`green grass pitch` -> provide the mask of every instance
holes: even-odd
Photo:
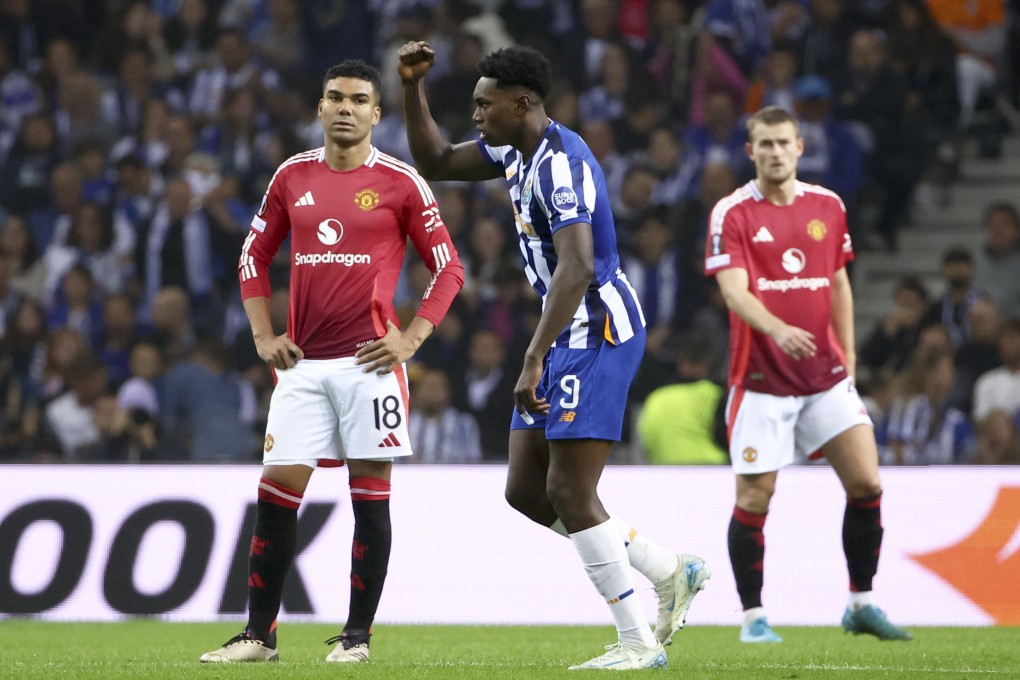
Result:
[[[345,677],[363,679],[469,679],[578,677],[565,669],[600,653],[603,645],[615,639],[609,627],[394,626],[378,626],[374,632],[371,663],[354,667],[339,667],[323,662],[329,650],[321,641],[339,632],[339,626],[285,623],[280,630],[280,662],[272,664],[224,666],[199,664],[200,654],[218,646],[238,631],[238,624],[179,624],[148,620],[98,624],[41,622],[28,619],[0,620],[0,678],[21,680],[66,678],[116,680],[121,679],[164,680],[252,678],[286,678],[290,680]],[[881,678],[1020,678],[1020,628],[914,628],[912,642],[880,642],[870,637],[845,635],[839,628],[776,627],[785,640],[780,645],[746,645],[738,642],[736,627],[690,627],[678,634],[668,652],[670,666],[655,677],[734,679]]]

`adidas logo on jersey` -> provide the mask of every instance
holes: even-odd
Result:
[[[294,203],[294,207],[303,206],[316,205],[314,200],[311,192],[307,191],[305,194]]]
[[[774,242],[775,240],[773,236],[765,226],[761,226],[758,231],[752,239],[752,242],[759,243]]]
[[[395,434],[391,432],[378,446],[379,448],[383,448],[398,447],[402,445],[395,436]]]

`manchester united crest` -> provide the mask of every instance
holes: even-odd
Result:
[[[816,219],[810,221],[807,226],[807,234],[813,239],[817,241],[823,240],[827,232],[827,228],[824,222]]]
[[[380,201],[380,197],[378,193],[371,189],[366,188],[358,192],[355,196],[355,203],[363,211],[370,211],[377,207]]]
[[[751,463],[755,461],[758,454],[755,448],[750,447],[746,447],[742,452],[743,458],[746,462]]]
[[[275,442],[273,437],[271,434],[267,434],[265,438],[264,448],[265,452],[269,452],[273,449]]]

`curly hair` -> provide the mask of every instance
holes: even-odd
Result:
[[[533,48],[515,46],[500,49],[487,55],[479,62],[478,69],[482,76],[495,79],[498,87],[502,88],[517,85],[530,89],[541,98],[545,98],[551,88],[551,67],[545,56]]]
[[[359,59],[349,59],[329,68],[323,78],[323,90],[330,79],[339,78],[352,78],[370,82],[377,96],[381,94],[381,77],[377,68]]]

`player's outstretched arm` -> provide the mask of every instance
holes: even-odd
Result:
[[[484,159],[475,142],[465,142],[454,145],[444,138],[430,112],[425,92],[424,77],[435,62],[435,53],[425,41],[411,41],[402,46],[398,53],[398,70],[402,83],[405,122],[409,144],[418,171],[428,180],[448,180],[479,181],[501,176],[500,168]]]
[[[813,356],[816,351],[813,334],[803,329],[787,324],[768,310],[763,303],[749,291],[749,278],[746,268],[733,267],[720,271],[715,275],[728,308],[756,330],[771,337],[784,353],[792,358],[797,359]]]
[[[298,360],[303,358],[303,351],[289,338],[287,334],[277,335],[272,326],[269,308],[269,298],[262,296],[255,296],[243,299],[243,305],[251,326],[257,352],[261,359],[278,370],[293,368]]]

